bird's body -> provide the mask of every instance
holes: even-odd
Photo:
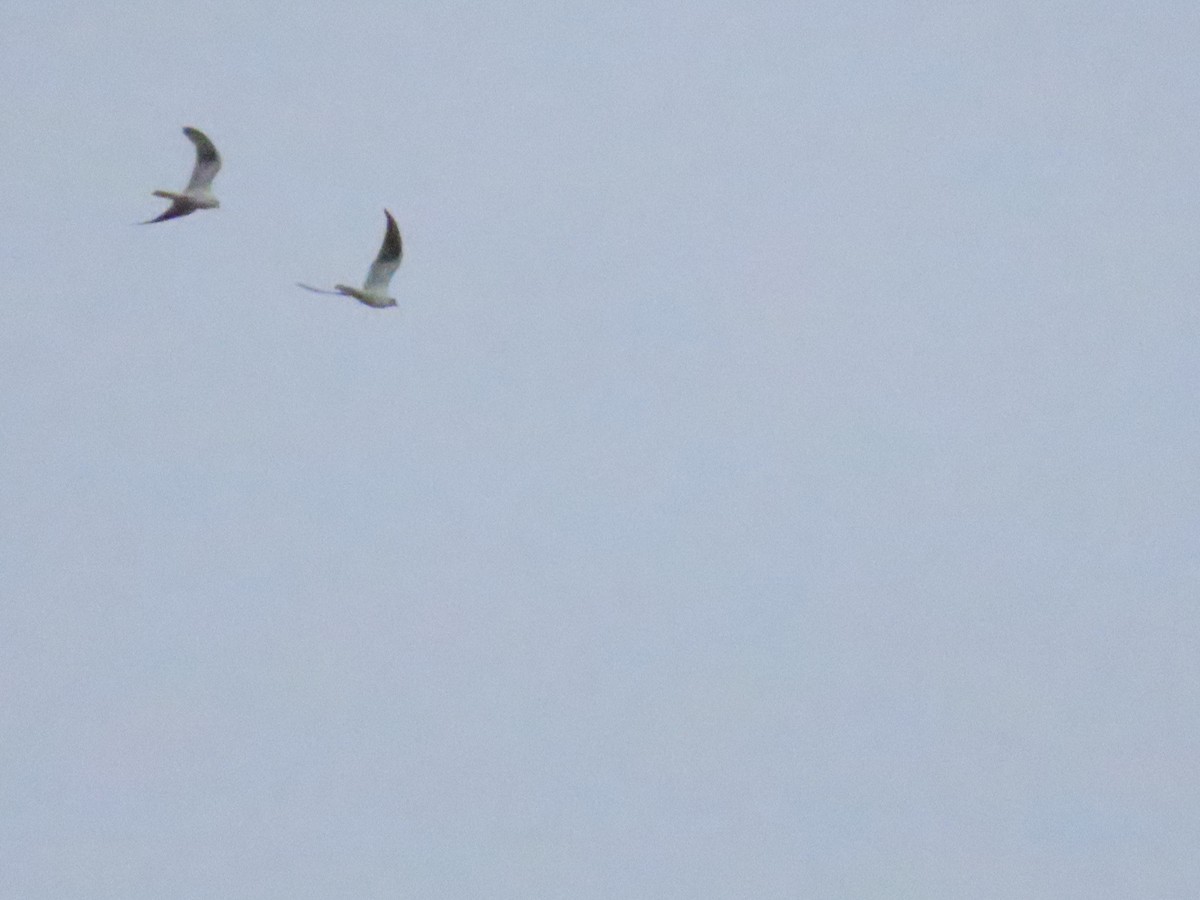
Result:
[[[215,209],[221,205],[211,190],[211,184],[221,166],[221,158],[210,139],[196,128],[186,127],[182,131],[196,147],[196,162],[187,187],[181,192],[158,190],[151,193],[155,196],[171,200],[173,204],[160,215],[144,224],[155,223],[187,215],[199,209]]]
[[[396,299],[388,296],[384,291],[373,292],[339,284],[335,286],[335,293],[354,298],[367,305],[376,308],[385,308],[398,305]]]
[[[315,293],[348,296],[374,308],[385,308],[397,305],[397,300],[387,295],[388,286],[402,259],[402,244],[399,229],[391,213],[384,209],[387,222],[384,239],[377,257],[370,267],[362,289],[339,284],[335,285],[334,291],[323,290],[300,282],[299,286]]]

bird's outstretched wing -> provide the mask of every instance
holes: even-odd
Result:
[[[221,166],[221,159],[214,145],[206,135],[197,129],[190,127],[183,127],[183,133],[196,146],[196,162],[186,189],[188,192],[208,189]]]
[[[391,213],[385,209],[387,224],[384,239],[379,252],[368,272],[364,286],[367,292],[383,292],[400,264],[402,256],[402,244],[399,230]]]
[[[336,296],[343,296],[342,292],[317,288],[303,283],[295,283],[300,287],[314,293]]]
[[[151,224],[164,221],[178,217],[187,215],[195,210],[193,207],[175,200],[171,206],[158,216],[150,220],[146,220],[138,224]]]

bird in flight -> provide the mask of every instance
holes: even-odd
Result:
[[[376,258],[370,267],[362,289],[358,289],[337,283],[333,291],[324,290],[301,283],[297,285],[305,289],[319,294],[350,296],[371,307],[382,308],[397,306],[397,301],[386,293],[390,281],[400,264],[402,255],[402,244],[399,230],[391,213],[384,209],[387,222],[383,243]]]
[[[159,190],[154,191],[152,195],[173,201],[171,206],[157,217],[141,224],[149,224],[187,215],[199,209],[214,209],[219,207],[219,202],[211,190],[211,183],[221,167],[221,159],[211,140],[199,130],[191,127],[183,127],[183,134],[196,146],[196,162],[187,186],[181,193]]]

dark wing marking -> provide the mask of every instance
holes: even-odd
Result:
[[[402,244],[399,230],[390,212],[385,209],[387,224],[384,240],[377,256],[369,269],[364,286],[367,292],[383,292],[400,264],[402,253]]]
[[[399,229],[391,213],[385,209],[385,214],[387,221],[385,236],[376,261],[382,263],[394,262],[398,264],[402,256],[402,244]]]
[[[176,201],[170,207],[157,217],[150,220],[145,221],[139,224],[152,224],[187,215],[195,210],[193,206]]]
[[[208,188],[221,166],[221,159],[214,145],[206,135],[197,129],[190,127],[183,127],[183,133],[196,146],[196,162],[187,189],[191,190]]]

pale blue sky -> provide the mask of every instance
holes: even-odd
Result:
[[[1200,11],[1186,2],[642,3],[145,3],[0,5],[0,629],[0,899],[682,898],[1193,898],[1200,895],[1200,484],[1198,480]],[[219,210],[142,228],[163,206],[149,191],[182,187],[193,159],[182,125],[203,128],[224,154]],[[381,312],[293,287],[360,280],[381,239],[384,205],[403,227],[407,257],[392,286],[401,307]]]

